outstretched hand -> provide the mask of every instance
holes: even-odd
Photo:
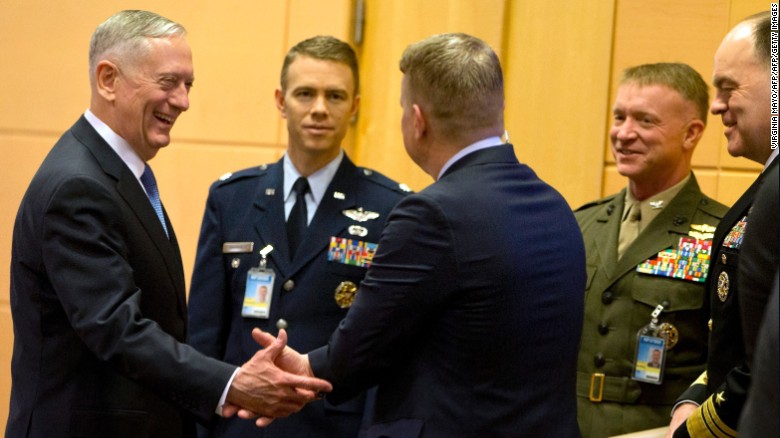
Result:
[[[223,409],[223,415],[230,416],[240,407],[238,414],[243,418],[263,417],[257,421],[259,427],[269,424],[273,418],[285,417],[300,410],[308,403],[318,398],[320,393],[332,391],[332,386],[326,381],[312,377],[311,373],[300,375],[281,369],[291,364],[298,363],[295,359],[302,357],[287,346],[287,334],[281,329],[277,338],[267,334],[270,339],[263,337],[261,343],[265,348],[260,350],[242,366],[234,379],[227,395],[227,403]],[[297,371],[303,369],[299,363]]]

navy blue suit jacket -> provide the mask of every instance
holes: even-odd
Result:
[[[145,193],[132,172],[86,120],[82,117],[63,135],[40,166],[21,203],[14,228],[11,270],[11,305],[14,324],[14,349],[12,363],[12,388],[6,437],[174,437],[195,435],[192,413],[206,419],[212,414],[235,367],[204,356],[185,344],[187,323],[183,268],[175,233],[168,218],[169,241]]]
[[[276,335],[278,320],[283,319],[287,323],[288,345],[300,351],[307,351],[324,344],[347,311],[336,304],[335,291],[341,282],[350,281],[357,285],[362,281],[367,268],[328,261],[328,249],[331,237],[342,237],[357,241],[376,243],[391,209],[406,193],[395,182],[372,170],[356,167],[345,155],[310,224],[294,260],[290,260],[285,226],[282,161],[237,172],[213,184],[210,190],[201,230],[189,301],[191,345],[210,356],[236,364],[245,363],[260,347],[250,337],[254,326]],[[311,403],[300,412],[287,418],[277,419],[267,428],[258,430],[252,421],[216,418],[210,427],[212,436],[252,436],[279,437],[302,436],[345,437],[358,435],[366,397],[358,397],[349,403],[336,407],[323,400]],[[268,267],[276,273],[268,320],[241,317],[248,270],[260,264],[259,250],[269,244],[275,248],[268,256]],[[343,212],[359,208],[379,214],[377,218],[360,222],[352,219]],[[222,251],[225,242],[252,242],[253,251],[232,253]],[[350,234],[350,226],[363,227],[366,235]]]
[[[369,386],[378,384],[376,404],[368,436],[407,437],[484,437],[491,436],[578,437],[575,394],[576,358],[582,323],[585,265],[583,241],[572,211],[561,196],[518,161],[510,144],[471,153],[455,163],[439,180],[421,192],[404,198],[391,214],[381,238],[378,251],[351,309],[326,346],[309,353],[314,374],[334,383],[334,391],[327,398],[338,403]]]

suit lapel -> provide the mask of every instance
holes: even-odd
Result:
[[[106,174],[117,181],[116,190],[136,216],[160,254],[178,296],[179,312],[182,317],[186,317],[186,297],[184,287],[184,277],[180,253],[172,224],[169,218],[165,215],[169,228],[170,240],[166,235],[149,200],[138,181],[121,159],[82,116],[72,129],[74,134],[90,151]]]
[[[680,192],[642,232],[626,251],[625,256],[618,261],[610,281],[615,281],[630,271],[634,270],[638,264],[654,256],[664,249],[677,247],[680,236],[688,235],[692,219],[696,211],[699,201],[699,187],[693,175],[690,180]],[[619,229],[620,216],[617,224]],[[624,198],[620,198],[622,204]],[[615,248],[618,242],[614,242]],[[617,232],[613,235],[617,236]]]
[[[603,228],[595,235],[600,236],[606,236],[606,238],[599,238],[595,239],[595,245],[601,262],[600,271],[607,273],[608,278],[614,278],[614,273],[617,263],[617,250],[619,230],[622,214],[625,196],[625,189],[604,208],[603,207],[597,221]]]
[[[254,200],[255,213],[253,214],[252,221],[261,243],[259,250],[270,244],[275,248],[268,256],[273,261],[281,276],[286,276],[290,269],[289,254],[289,246],[286,233],[284,207],[283,174],[283,163],[280,159],[278,162],[270,166],[268,172],[268,177],[263,179],[256,189]]]

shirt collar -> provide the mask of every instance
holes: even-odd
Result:
[[[106,124],[95,115],[88,108],[83,116],[97,132],[117,154],[120,158],[128,167],[134,175],[139,180],[145,169],[145,162],[140,158],[127,141],[117,134]]]
[[[641,212],[641,220],[643,224],[649,224],[677,195],[689,181],[692,175],[690,172],[685,178],[673,186],[642,201],[639,201],[635,199],[630,189],[626,190],[625,203],[626,207],[632,203],[638,204]],[[624,207],[624,215],[628,209]],[[623,219],[625,220],[625,215]]]
[[[503,145],[503,143],[499,136],[493,136],[476,142],[460,150],[447,161],[442,168],[439,173],[437,180],[441,178],[448,169],[455,163],[463,157],[473,152],[491,147]]]
[[[769,166],[778,155],[779,151],[778,149],[773,149],[765,164],[763,169],[762,172]]]
[[[342,149],[336,158],[312,174],[307,177],[310,188],[310,193],[316,205],[323,199],[325,192],[333,179],[344,157],[344,153]],[[285,201],[289,198],[295,181],[301,176],[286,153],[283,159],[284,176],[283,187]]]

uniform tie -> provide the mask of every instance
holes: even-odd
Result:
[[[634,202],[629,205],[628,212],[625,216],[621,224],[619,237],[618,250],[618,259],[622,258],[625,251],[637,237],[640,232],[641,216],[640,202]]]
[[[152,170],[147,164],[141,177],[140,180],[145,190],[150,201],[167,237],[169,236],[164,217],[156,181]]]
[[[289,245],[290,255],[291,259],[294,258],[295,253],[300,244],[308,226],[308,216],[305,195],[309,190],[309,185],[306,177],[299,177],[293,185],[293,190],[296,194],[296,201],[289,215],[286,226]]]

